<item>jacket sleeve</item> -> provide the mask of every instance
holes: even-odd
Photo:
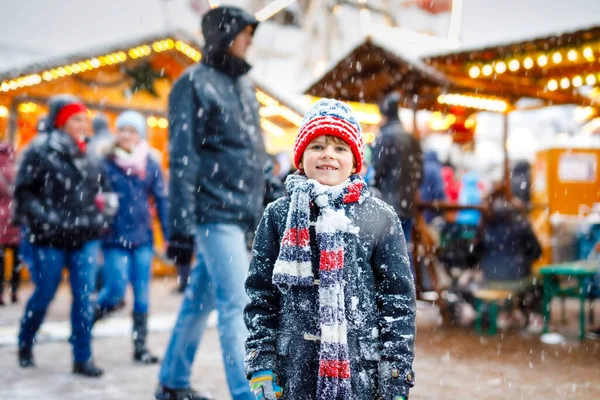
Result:
[[[53,212],[45,207],[40,198],[39,192],[44,185],[43,174],[41,166],[41,158],[38,152],[33,148],[29,148],[25,152],[19,166],[15,183],[15,198],[17,205],[18,218],[25,217],[28,224],[43,225],[47,225],[51,228],[58,226],[61,222],[60,218],[57,213]]]
[[[387,172],[388,155],[390,151],[390,144],[389,137],[386,133],[382,132],[376,141],[373,148],[372,155],[372,162],[375,172],[375,178],[376,186],[378,187],[383,175]]]
[[[158,164],[153,163],[153,172],[154,176],[152,177],[151,194],[154,199],[163,235],[166,241],[169,237],[168,232],[168,200],[167,198],[163,175]]]
[[[379,365],[379,392],[382,397],[400,395],[407,397],[410,389],[414,384],[414,372],[412,368],[414,357],[414,342],[416,330],[416,298],[414,282],[410,268],[405,239],[402,230],[398,217],[391,209],[386,217],[382,216],[382,220],[387,220],[387,224],[383,226],[372,257],[372,262],[377,288],[377,296],[379,311],[379,321],[381,348],[381,359]]]
[[[170,170],[169,191],[169,197],[171,208],[171,212],[169,216],[169,232],[171,236],[176,235],[187,237],[194,236],[194,226],[196,222],[195,195],[197,188],[197,178],[199,163],[196,146],[204,135],[205,121],[207,110],[203,110],[195,90],[195,84],[192,72],[188,72],[178,79],[174,85],[169,97],[169,166]]]
[[[272,203],[266,208],[256,233],[249,271],[246,281],[246,291],[250,299],[244,313],[245,322],[249,332],[246,342],[245,370],[248,380],[254,372],[261,370],[275,370],[277,349],[277,334],[279,326],[280,300],[280,293],[278,289],[272,282],[273,268],[279,253],[279,239],[270,213],[276,203]]]

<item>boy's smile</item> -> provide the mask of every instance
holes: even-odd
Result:
[[[324,185],[335,186],[341,183],[350,177],[356,171],[354,158],[350,146],[342,140],[331,136],[319,136],[310,142],[303,154],[302,160],[299,165],[309,179],[314,179]]]

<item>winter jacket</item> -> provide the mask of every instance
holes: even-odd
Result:
[[[454,171],[451,167],[442,167],[441,171],[444,184],[444,189],[446,198],[449,202],[454,203],[458,202],[459,195],[461,186],[460,182],[455,180]]]
[[[8,143],[1,143],[0,146],[0,245],[18,245],[20,238],[20,227],[12,223],[14,201],[13,196],[15,173],[15,154],[12,145]]]
[[[420,187],[420,199],[426,202],[439,201],[444,201],[446,198],[444,188],[444,184],[441,171],[442,167],[437,158],[436,152],[431,150],[425,152],[423,156],[424,161],[423,172],[423,180]],[[427,222],[430,222],[437,214],[428,209],[424,214]]]
[[[530,204],[531,192],[531,168],[528,162],[524,161],[519,161],[514,167],[512,171],[511,178],[511,190],[514,195],[526,204]]]
[[[482,195],[478,183],[478,177],[476,173],[472,172],[468,172],[463,175],[461,188],[459,196],[459,205],[481,205],[482,201]],[[478,225],[481,218],[481,212],[478,210],[461,210],[457,216],[456,223],[468,225]]]
[[[163,232],[164,237],[168,237],[167,232],[167,220],[168,206],[163,176],[158,162],[149,156],[146,168],[146,175],[144,179],[133,174],[129,174],[121,168],[109,157],[104,162],[104,170],[107,178],[110,182],[112,189],[119,197],[119,208],[109,229],[103,239],[103,246],[114,246],[132,248],[153,243],[152,224],[150,209],[149,196],[153,198]]]
[[[19,167],[15,184],[15,196],[19,218],[23,223],[27,224],[31,233],[29,237],[30,243],[40,246],[51,246],[64,249],[81,248],[87,241],[99,238],[102,230],[107,228],[110,221],[100,211],[95,203],[95,198],[98,193],[111,191],[98,163],[93,163],[88,156],[81,152],[73,139],[65,133],[55,129],[44,141],[40,140],[30,144],[25,151]]]
[[[259,122],[258,105],[254,89],[245,74],[250,67],[243,61],[228,55],[226,49],[232,38],[246,26],[255,22],[250,14],[242,13],[235,18],[227,16],[215,21],[209,20],[206,24],[215,23],[214,28],[206,27],[212,32],[206,39],[205,54],[202,63],[188,68],[174,84],[169,98],[170,142],[170,176],[169,197],[171,208],[169,231],[172,236],[193,236],[196,223],[224,223],[237,224],[250,231],[256,226],[262,212],[265,184],[263,175],[266,159],[265,147]]]
[[[480,265],[486,280],[491,281],[505,281],[516,280],[530,276],[532,263],[541,256],[542,252],[540,244],[527,219],[516,210],[510,203],[505,204],[503,200],[497,200],[493,203],[502,202],[493,208],[491,218],[487,220],[484,229],[482,248],[483,255]]]
[[[370,197],[363,204],[348,204],[345,210],[359,230],[358,234],[345,233],[344,271],[346,314],[353,400],[372,400],[382,396],[398,394],[406,396],[414,382],[413,364],[416,308],[413,278],[410,271],[405,241],[400,223],[393,209],[378,199]],[[284,391],[283,398],[287,400],[301,400],[314,399],[316,395],[319,358],[319,315],[318,282],[311,288],[294,286],[282,292],[272,282],[273,269],[284,233],[291,198],[285,197],[269,205],[265,211],[256,235],[246,288],[250,301],[245,310],[245,320],[249,333],[246,344],[246,372],[248,376],[259,370],[272,370],[277,373]],[[313,275],[318,278],[319,258],[314,225],[310,225]],[[314,207],[311,211],[311,221],[316,221],[318,210]]]
[[[413,205],[417,191],[422,181],[423,165],[422,152],[419,142],[412,136],[404,131],[399,120],[392,120],[382,127],[373,150],[373,164],[375,168],[375,176],[376,187],[380,190],[383,200],[395,209],[399,217],[405,219],[413,217],[415,209]]]

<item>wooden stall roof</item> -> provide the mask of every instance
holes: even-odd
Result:
[[[522,97],[540,98],[552,104],[568,104],[593,105],[593,100],[583,94],[579,88],[586,85],[596,85],[600,80],[600,25],[580,30],[515,42],[465,50],[428,57],[424,59],[427,64],[443,72],[454,82],[486,91],[493,91],[501,95],[517,100]],[[487,67],[487,74],[482,70]]]
[[[537,98],[551,104],[566,104],[589,105],[593,103],[591,99],[576,92],[558,91],[550,91],[533,79],[526,80],[474,79],[464,72],[462,64],[459,73],[453,66],[452,61],[455,53],[448,54],[446,59],[428,58],[425,63],[417,59],[405,55],[396,48],[389,45],[389,40],[383,41],[368,36],[365,41],[335,62],[329,70],[309,86],[305,93],[315,96],[339,98],[343,100],[372,103],[377,103],[387,94],[395,90],[404,94],[405,107],[411,107],[413,98],[417,101],[417,108],[444,111],[448,106],[439,104],[437,100],[439,95],[448,93],[471,94],[501,99],[512,105],[522,98]]]
[[[399,90],[405,93],[425,95],[434,87],[445,87],[448,83],[446,76],[415,58],[407,56],[386,46],[373,37],[367,37],[363,42],[332,64],[332,67],[305,90],[306,94],[321,97],[330,97],[350,101],[372,103],[377,103],[388,93],[394,90]]]

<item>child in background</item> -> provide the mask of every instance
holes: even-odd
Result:
[[[383,202],[370,196],[363,178],[358,175],[363,165],[364,146],[360,126],[349,106],[334,100],[325,99],[316,103],[304,119],[294,146],[294,162],[300,171],[286,179],[286,188],[289,195],[270,204],[265,211],[256,235],[246,289],[251,301],[244,312],[249,334],[246,344],[246,372],[257,399],[273,400],[282,396],[287,400],[325,399],[336,400],[406,399],[414,382],[413,370],[416,304],[414,286],[401,224],[394,210]]]

